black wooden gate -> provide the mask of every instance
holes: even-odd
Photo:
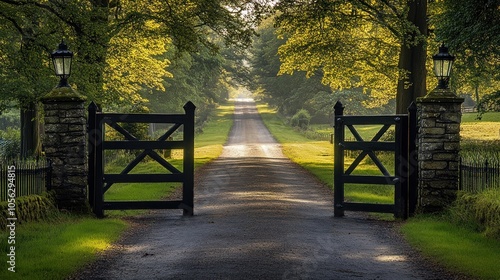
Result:
[[[412,104],[409,109],[409,115],[350,116],[343,116],[344,106],[338,101],[335,106],[334,133],[334,216],[339,217],[344,216],[344,211],[356,211],[394,213],[395,217],[405,219],[415,211],[417,199],[417,167],[415,147],[416,135],[416,107]],[[383,204],[352,202],[346,202],[344,198],[344,186],[348,184],[366,184],[389,185],[394,186],[394,204]],[[381,172],[379,176],[352,174],[359,164],[368,155]],[[382,125],[381,129],[368,141],[362,138],[356,129],[355,125],[375,125]],[[375,151],[387,151],[394,152],[394,171],[392,175],[377,156]],[[346,151],[361,151],[346,170],[344,157]],[[390,142],[380,140],[387,131],[394,125],[395,140]],[[346,127],[354,137],[353,141],[346,140],[345,135]]]
[[[92,102],[89,107],[88,127],[89,143],[89,176],[88,180],[89,190],[89,202],[96,216],[104,217],[104,210],[139,209],[183,209],[184,215],[193,215],[194,185],[194,119],[195,105],[189,102],[184,105],[185,114],[128,114],[102,113],[97,105]],[[144,183],[153,182],[157,183],[166,182],[183,182],[183,195],[182,200],[176,201],[104,201],[104,193],[115,183],[126,183],[135,182]],[[143,150],[118,174],[106,174],[104,167],[104,150]],[[165,123],[173,125],[167,131],[155,141],[141,140],[119,125],[127,123]],[[165,174],[128,174],[131,170],[141,162],[148,155],[165,168]],[[183,149],[183,165],[182,172],[175,167],[157,153],[154,149]],[[105,135],[104,125],[107,124],[123,136],[127,140],[121,141],[107,141]],[[183,136],[182,141],[167,141],[170,136],[182,126]]]

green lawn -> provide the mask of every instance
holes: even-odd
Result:
[[[110,219],[100,220],[89,217],[77,217],[62,214],[58,219],[46,222],[29,223],[18,227],[16,231],[15,253],[16,257],[15,273],[8,271],[6,259],[7,249],[7,236],[6,232],[1,233],[2,242],[1,253],[3,259],[0,274],[0,279],[41,279],[65,279],[78,268],[95,259],[96,253],[107,249],[120,235],[127,226],[126,222],[118,219]]]
[[[419,217],[412,219],[403,225],[401,229],[406,238],[413,246],[417,248],[426,256],[446,267],[451,271],[454,271],[481,279],[500,279],[500,241],[486,238],[482,235],[460,227],[434,216],[435,217]]]
[[[481,120],[477,120],[478,113],[464,113],[462,116],[462,121],[465,122],[474,122],[478,121],[483,122],[500,122],[500,112],[486,112],[488,113],[484,113],[481,117]]]
[[[107,249],[128,227],[128,223],[120,217],[142,213],[135,211],[106,211],[107,219],[97,219],[90,216],[77,216],[60,213],[55,220],[18,225],[16,229],[16,273],[8,272],[7,267],[7,254],[9,250],[7,231],[0,231],[1,246],[0,253],[3,257],[0,275],[0,279],[65,279],[84,265],[96,259],[97,253]],[[226,140],[232,124],[232,114],[235,106],[231,103],[218,107],[216,113],[203,129],[203,133],[196,136],[195,141],[195,166],[198,167],[218,157]],[[156,200],[165,197],[175,188],[176,184],[118,184],[109,189],[105,200]],[[146,161],[138,165],[131,173],[136,173],[146,171],[154,173],[163,172],[164,168],[152,161]],[[106,167],[109,172],[120,172],[124,167],[117,164]],[[179,166],[181,155],[174,152],[173,163]]]

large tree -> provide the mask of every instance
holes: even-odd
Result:
[[[0,43],[0,56],[2,60],[2,67],[0,71],[0,81],[2,85],[0,89],[0,109],[16,106],[21,110],[21,156],[23,157],[31,155],[41,148],[39,142],[38,107],[36,101],[50,90],[53,80],[46,77],[51,77],[50,69],[46,65],[46,59],[47,49],[45,43],[51,35],[51,28],[56,28],[52,19],[36,12],[36,8],[31,6],[13,7],[0,2],[0,31],[2,39]]]
[[[279,50],[282,57],[282,72],[290,73],[296,70],[304,70],[311,74],[317,69],[322,69],[324,74],[323,81],[335,88],[363,87],[373,97],[372,101],[379,104],[387,101],[397,95],[397,112],[404,113],[410,101],[425,94],[425,62],[426,52],[424,47],[427,29],[426,22],[426,0],[418,0],[399,1],[393,0],[366,1],[362,0],[342,0],[298,1],[288,0],[279,2],[276,7],[279,12],[277,23],[284,35],[288,36],[287,43]]]

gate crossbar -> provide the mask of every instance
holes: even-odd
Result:
[[[131,209],[183,209],[184,215],[193,215],[194,185],[194,115],[195,107],[193,103],[189,102],[184,106],[185,114],[128,114],[102,113],[97,105],[92,102],[89,107],[88,131],[89,135],[89,201],[94,213],[99,217],[104,217],[104,210]],[[141,183],[156,182],[181,182],[183,186],[183,195],[182,200],[176,201],[104,201],[104,193],[115,183],[126,183],[129,182],[137,182]],[[122,127],[119,123],[168,123],[174,125],[155,141],[145,140],[140,140]],[[118,174],[106,174],[104,170],[104,150],[123,150],[143,150]],[[170,173],[164,174],[127,174],[133,169],[147,156],[149,156],[165,168]],[[182,172],[158,154],[154,149],[183,149],[183,165]],[[124,136],[125,141],[105,141],[105,128],[106,124]],[[183,141],[166,141],[180,126],[183,126]]]

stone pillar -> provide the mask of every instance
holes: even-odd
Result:
[[[44,106],[45,117],[43,146],[46,157],[52,161],[52,188],[55,192],[57,203],[59,208],[74,212],[85,212],[89,211],[87,199],[87,175],[88,171],[86,149],[86,123],[85,98],[69,87],[57,87],[41,99]]]
[[[459,160],[460,138],[461,105],[464,100],[463,98],[458,98],[452,91],[441,89],[435,89],[426,96],[417,99],[418,137],[417,135],[419,176],[418,180],[419,198],[417,211],[427,213],[441,211],[452,202],[455,200],[459,184]]]

